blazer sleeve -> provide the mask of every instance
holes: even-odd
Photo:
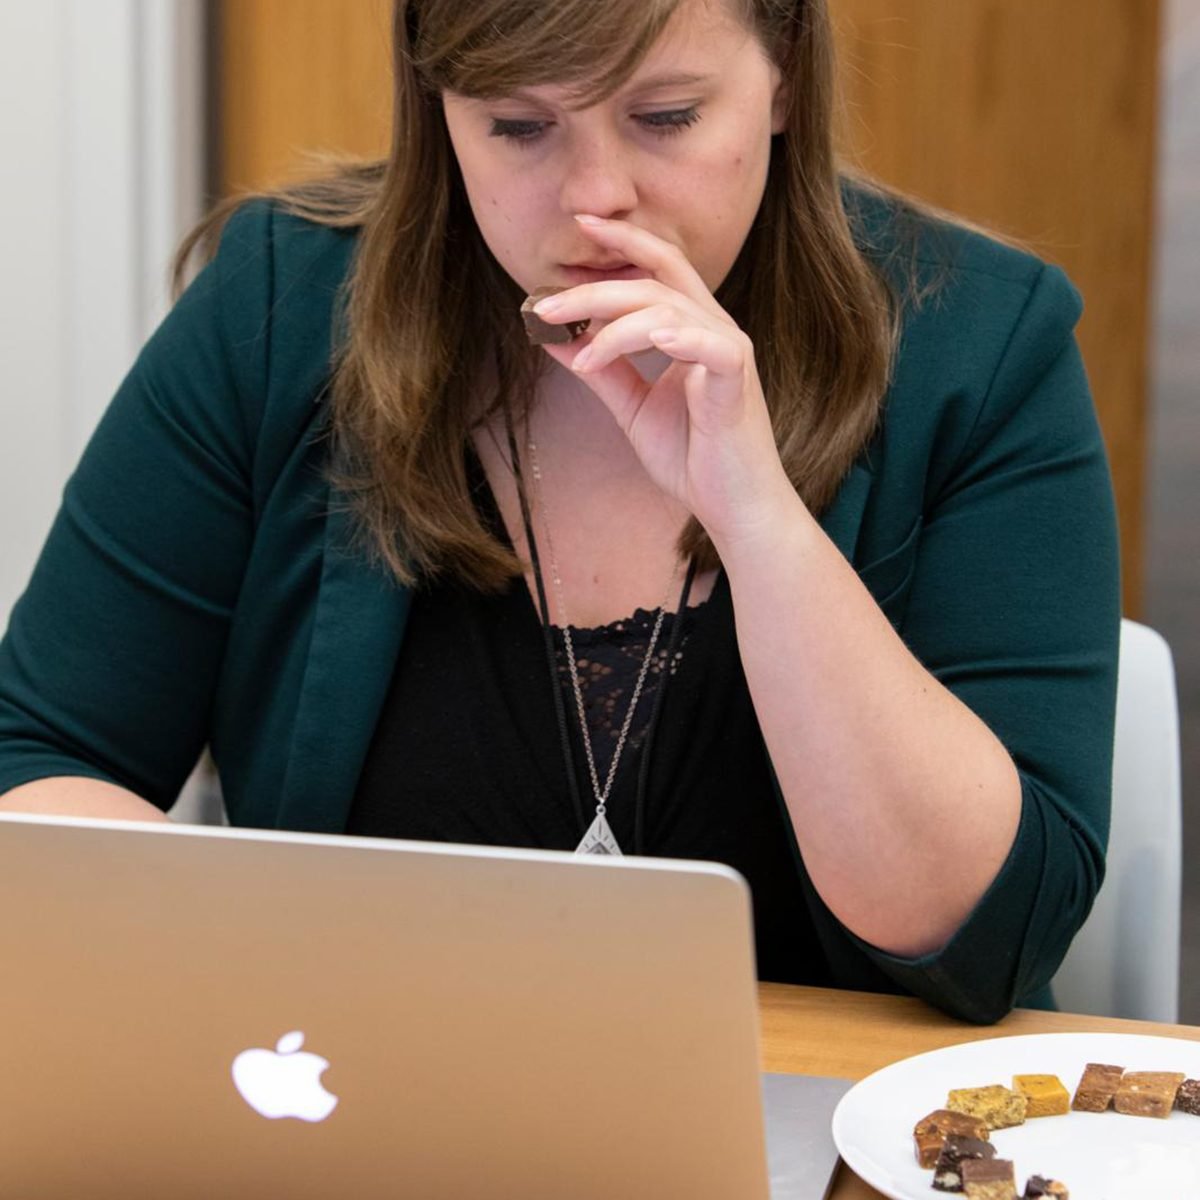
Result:
[[[39,778],[62,775],[93,777],[123,786],[163,808],[170,807],[205,743],[210,704],[254,529],[252,463],[266,375],[271,294],[270,211],[264,204],[240,208],[225,228],[217,255],[196,278],[145,346],[108,408],[64,492],[62,503],[27,589],[14,608],[0,651],[0,792]]]
[[[966,1020],[991,1023],[1019,1004],[1047,1000],[1046,987],[1089,911],[1102,880],[1108,832],[1120,609],[1117,527],[1109,467],[1073,328],[1080,310],[1078,295],[1059,269],[1044,266],[1035,281],[950,470],[926,505],[906,602],[897,627],[910,648],[935,677],[982,718],[1010,752],[1021,781],[1022,807],[1016,842],[995,881],[946,946],[923,958],[904,959],[879,951],[843,929],[841,934],[886,980]]]

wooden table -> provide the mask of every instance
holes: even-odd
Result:
[[[996,1025],[980,1027],[956,1021],[916,999],[764,983],[760,988],[763,1070],[859,1079],[888,1064],[919,1053],[962,1042],[1002,1036],[1070,1032],[1111,1032],[1180,1037],[1200,1041],[1200,1027],[1162,1024],[1019,1009]],[[841,1164],[829,1200],[879,1200],[880,1194]]]

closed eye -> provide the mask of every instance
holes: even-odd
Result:
[[[665,137],[678,134],[702,118],[697,105],[685,109],[634,115],[633,119],[654,136]],[[550,122],[517,120],[493,119],[489,136],[500,137],[520,146],[528,146],[542,139]]]

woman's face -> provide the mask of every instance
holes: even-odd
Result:
[[[680,247],[713,292],[731,270],[759,207],[767,179],[771,135],[784,127],[780,72],[768,60],[756,37],[727,12],[724,0],[685,0],[629,81],[611,98],[582,111],[568,112],[562,87],[540,86],[495,100],[473,100],[451,92],[443,93],[445,117],[475,219],[494,257],[527,293],[544,285],[569,286],[599,279],[637,277],[645,272],[589,270],[577,264],[612,266],[611,256],[582,234],[572,214],[583,213],[627,220]]]

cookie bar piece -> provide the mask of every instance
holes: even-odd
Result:
[[[970,1159],[962,1164],[963,1190],[967,1200],[1016,1200],[1014,1168],[1012,1160],[996,1159]]]
[[[1025,1096],[1027,1103],[1026,1117],[1031,1118],[1068,1114],[1070,1107],[1070,1096],[1065,1087],[1057,1076],[1049,1075],[1030,1074],[1013,1076],[1013,1089]]]
[[[1175,1108],[1185,1113],[1200,1116],[1200,1080],[1192,1079],[1186,1079],[1180,1086],[1175,1099]]]
[[[939,1191],[961,1193],[963,1189],[962,1165],[968,1160],[992,1159],[996,1153],[995,1147],[981,1139],[955,1134],[948,1134],[935,1166],[932,1186]]]
[[[1124,1067],[1108,1064],[1088,1063],[1078,1084],[1070,1107],[1075,1111],[1094,1112],[1104,1112],[1111,1106],[1124,1072]]]
[[[946,1109],[939,1109],[929,1114],[917,1123],[913,1132],[915,1154],[919,1165],[925,1169],[934,1168],[946,1138],[950,1133],[986,1141],[988,1137],[987,1125],[981,1119]]]
[[[544,321],[538,314],[532,311],[534,305],[546,297],[566,289],[556,287],[540,287],[525,299],[520,310],[529,340],[533,345],[554,344],[568,344],[585,331],[590,324],[589,320],[576,321],[557,324]]]
[[[1171,1113],[1180,1085],[1185,1081],[1185,1074],[1170,1072],[1126,1072],[1114,1097],[1114,1107],[1118,1113],[1129,1115],[1165,1118]]]
[[[1001,1085],[990,1085],[982,1087],[954,1089],[949,1092],[946,1108],[982,1118],[990,1130],[1000,1129],[1023,1124],[1026,1116],[1027,1101],[1023,1095]]]
[[[1027,1182],[1022,1200],[1042,1200],[1046,1198],[1050,1200],[1069,1200],[1069,1192],[1066,1185],[1056,1180],[1048,1180],[1038,1175],[1033,1175]]]

